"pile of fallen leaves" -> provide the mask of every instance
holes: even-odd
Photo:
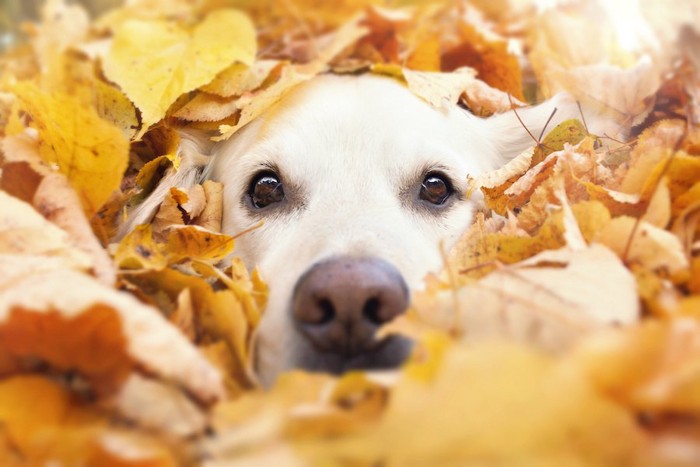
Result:
[[[313,0],[134,0],[93,20],[79,6],[48,0],[39,23],[24,25],[27,43],[0,56],[0,457],[3,465],[183,465],[696,465],[700,455],[700,34],[700,13],[693,1],[675,2],[673,12],[662,0],[536,2],[512,0],[457,2],[344,0],[336,3]],[[222,185],[210,181],[188,190],[172,188],[150,222],[113,242],[124,215],[180,168],[181,130],[208,132],[214,140],[226,139],[303,82],[325,72],[385,74],[401,82],[430,104],[459,103],[480,116],[517,109],[520,103],[566,90],[591,113],[615,123],[610,133],[590,135],[584,118],[564,122],[544,135],[532,135],[533,147],[499,170],[470,180],[470,196],[483,199],[485,208],[446,259],[444,272],[428,279],[409,312],[383,331],[408,334],[418,341],[413,357],[398,373],[352,373],[339,378],[301,372],[285,373],[270,392],[257,388],[248,348],[267,301],[264,281],[235,258],[234,238],[221,234]],[[601,320],[618,322],[615,328],[601,328]]]

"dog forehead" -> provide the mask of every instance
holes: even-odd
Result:
[[[449,119],[447,114],[433,108],[413,94],[399,82],[391,78],[367,74],[358,76],[321,75],[300,86],[282,101],[276,110],[268,113],[268,120],[271,124],[296,122],[297,126],[340,126],[349,130],[369,130],[396,129],[417,130],[426,132],[445,127],[444,123]]]
[[[250,160],[265,155],[282,168],[302,174],[312,164],[316,171],[327,174],[337,173],[340,167],[364,169],[371,167],[388,171],[416,170],[416,166],[426,165],[437,160],[444,163],[457,162],[461,159],[456,153],[463,145],[464,133],[455,120],[459,119],[454,113],[435,109],[417,97],[399,82],[389,78],[370,75],[354,76],[323,75],[301,85],[264,114],[252,127],[254,146],[248,153]]]

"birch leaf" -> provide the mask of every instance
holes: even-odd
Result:
[[[184,93],[198,88],[210,82],[222,71],[235,62],[251,65],[256,55],[256,35],[254,27],[249,18],[242,12],[231,9],[223,9],[209,15],[200,23],[189,30],[174,22],[159,20],[148,21],[142,20],[127,21],[117,27],[112,47],[104,62],[105,75],[117,84],[141,111],[144,123],[144,130],[164,117],[171,104]]]

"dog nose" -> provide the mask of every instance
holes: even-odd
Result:
[[[374,338],[376,330],[407,310],[409,297],[407,285],[397,269],[385,261],[374,258],[361,258],[339,257],[315,265],[300,278],[295,288],[293,302],[293,316],[297,327],[318,351],[338,354],[348,358],[371,351],[382,344]]]

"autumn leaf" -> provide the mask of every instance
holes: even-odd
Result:
[[[109,426],[101,417],[102,413],[87,401],[77,399],[60,383],[35,375],[20,375],[0,381],[0,420],[6,428],[0,435],[0,457],[10,465],[20,465],[29,463],[37,465],[49,462],[60,462],[68,464],[117,465],[130,465],[143,462],[156,466],[174,466],[174,458],[166,447],[148,435],[137,438],[124,431]],[[5,450],[5,444],[12,447]]]
[[[222,71],[237,61],[251,66],[256,52],[255,30],[247,16],[240,11],[229,9],[211,14],[190,30],[183,27],[174,22],[134,20],[125,22],[117,27],[111,49],[104,62],[105,75],[119,85],[128,97],[134,102],[141,112],[144,123],[144,131],[163,117],[170,106],[182,94],[209,83]]]
[[[498,337],[530,343],[552,350],[559,350],[570,345],[580,336],[603,324],[612,322],[631,323],[637,321],[639,315],[635,279],[610,250],[599,245],[593,245],[583,250],[573,251],[568,249],[545,251],[512,266],[498,268],[476,282],[451,290],[449,283],[442,286],[442,290],[429,290],[416,297],[414,303],[418,318],[470,341]]]
[[[118,189],[127,164],[128,142],[119,129],[98,117],[93,109],[82,106],[79,101],[66,95],[58,94],[48,95],[30,83],[26,82],[17,84],[14,89],[23,106],[31,116],[39,135],[39,154],[48,164],[56,164],[79,194],[85,210],[88,214],[93,214],[104,204],[112,193]]]
[[[441,465],[696,465],[700,454],[700,412],[697,353],[700,340],[700,160],[698,156],[700,73],[697,9],[693,2],[559,2],[537,5],[519,0],[449,2],[425,0],[259,1],[133,0],[91,18],[81,6],[49,0],[36,23],[22,25],[24,43],[0,53],[0,356],[0,455],[3,465]],[[256,336],[267,306],[268,290],[254,266],[237,257],[231,232],[222,232],[222,219],[232,211],[222,183],[199,179],[171,187],[167,183],[193,167],[185,150],[192,136],[225,140],[275,106],[299,86],[326,72],[351,77],[367,73],[389,76],[435,109],[463,106],[478,118],[513,110],[565,89],[581,104],[580,120],[568,120],[533,139],[533,146],[495,171],[469,177],[465,197],[478,211],[455,245],[443,244],[443,270],[431,272],[412,294],[411,309],[381,329],[380,336],[399,334],[414,339],[413,353],[401,368],[382,371],[353,371],[337,377],[298,369],[282,373],[272,388],[260,389],[255,372]],[[113,236],[135,206],[154,193],[163,201],[149,206],[152,220]],[[16,25],[12,2],[0,15],[0,25]],[[494,144],[512,135],[496,134]]]

